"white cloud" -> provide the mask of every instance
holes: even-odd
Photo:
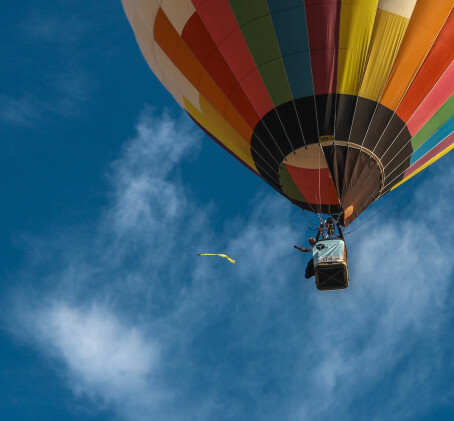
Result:
[[[53,303],[51,307],[42,310],[35,319],[36,327],[36,332],[44,343],[51,346],[51,352],[67,364],[73,384],[82,393],[89,391],[98,397],[111,401],[117,399],[123,399],[125,394],[131,399],[137,391],[142,392],[146,388],[147,380],[158,362],[158,346],[146,339],[141,331],[133,326],[126,325],[107,309],[96,306],[87,309],[80,307],[71,307],[66,303]]]
[[[227,222],[222,229],[209,223],[215,207],[191,201],[191,190],[179,173],[180,162],[194,158],[200,146],[199,136],[185,117],[175,121],[165,113],[159,117],[147,109],[139,120],[136,136],[125,143],[120,159],[113,164],[111,173],[112,189],[111,202],[95,224],[78,236],[69,235],[43,244],[54,264],[38,285],[48,285],[35,291],[31,312],[26,306],[16,306],[15,320],[25,320],[14,330],[27,333],[38,319],[39,332],[48,332],[36,346],[64,363],[70,387],[98,402],[106,402],[125,420],[293,419],[388,419],[398,412],[400,419],[415,419],[437,402],[438,390],[444,386],[446,396],[453,391],[447,379],[453,369],[444,335],[451,329],[443,319],[449,310],[449,291],[454,262],[446,255],[453,242],[447,233],[435,232],[432,224],[453,207],[450,200],[420,214],[421,205],[430,198],[452,197],[452,183],[436,184],[431,179],[417,187],[405,211],[405,221],[383,217],[348,238],[350,263],[351,287],[344,292],[320,293],[302,277],[308,256],[293,250],[293,244],[301,242],[305,225],[295,210],[274,192],[260,192],[251,203],[251,213]],[[237,259],[235,266],[223,259],[194,257],[197,252],[218,249]],[[453,179],[452,171],[445,165],[445,179]],[[54,243],[65,251],[57,255]],[[19,293],[30,300],[30,291]],[[130,375],[132,384],[123,380]]]
[[[0,95],[0,119],[7,123],[16,126],[25,126],[29,125],[39,117],[38,104],[34,99],[25,97],[17,99],[8,97],[4,95]]]
[[[311,319],[315,327],[311,331],[311,342],[317,358],[304,354],[304,367],[310,359],[314,367],[309,381],[315,386],[311,399],[304,399],[300,409],[306,414],[315,414],[321,419],[329,419],[340,414],[342,419],[360,419],[359,415],[354,409],[355,403],[368,395],[374,393],[377,386],[386,382],[389,389],[379,393],[386,396],[386,409],[370,398],[369,410],[375,407],[375,419],[383,419],[382,411],[400,410],[406,414],[398,419],[413,419],[420,411],[429,407],[435,397],[431,391],[431,377],[436,371],[440,376],[440,362],[432,361],[431,368],[427,370],[425,359],[436,357],[437,349],[443,339],[440,330],[440,320],[448,306],[450,279],[454,264],[450,259],[434,262],[434,256],[443,255],[443,248],[439,245],[436,237],[427,226],[419,225],[418,232],[413,232],[413,222],[405,222],[400,227],[393,223],[380,222],[376,229],[371,230],[365,238],[356,243],[351,258],[351,268],[352,284],[347,297],[341,297],[340,302],[334,302],[335,297],[319,300]],[[410,406],[411,396],[420,387],[424,388],[426,396]],[[426,349],[427,342],[431,342],[432,348]],[[406,384],[404,389],[397,384]]]
[[[191,154],[197,154],[199,149],[199,137],[191,126],[189,121],[185,118],[174,121],[165,113],[159,118],[154,117],[151,110],[147,109],[142,116],[137,128],[137,137],[127,142],[123,149],[123,157],[113,164],[114,201],[108,215],[108,224],[112,224],[120,237],[124,233],[131,235],[130,229],[137,235],[148,235],[164,226],[168,229],[179,221],[187,216],[192,207],[186,196],[182,185],[176,181],[173,172],[177,170],[177,164],[185,157]],[[166,241],[172,240],[166,236]]]

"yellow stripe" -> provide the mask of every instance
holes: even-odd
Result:
[[[419,173],[425,169],[439,159],[449,152],[454,148],[454,143],[447,148],[435,156],[426,163],[419,168],[393,187],[391,190],[393,190],[410,179],[411,178]]]
[[[338,70],[338,92],[344,94],[357,95],[360,87],[361,79],[364,69],[375,17],[377,9],[378,0],[349,0],[342,3],[340,22],[339,47]]]
[[[200,104],[202,113],[186,98],[184,98],[185,107],[189,114],[201,125],[221,142],[228,149],[257,173],[258,171],[252,158],[251,153],[250,146],[227,122],[211,105],[201,94],[200,96]]]
[[[374,28],[372,36],[370,52],[367,61],[367,66],[359,95],[374,101],[379,100],[399,48],[408,25],[409,19],[383,10],[378,9]]]

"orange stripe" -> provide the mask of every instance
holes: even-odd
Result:
[[[202,66],[210,75],[224,94],[235,107],[238,112],[252,129],[256,126],[260,118],[242,89],[228,65],[198,14],[194,13],[187,23],[182,33],[182,37],[186,44],[198,59]]]
[[[419,0],[417,3],[413,13],[406,33],[400,49],[383,96],[380,102],[390,109],[395,110],[398,106],[401,100],[419,69],[447,18],[454,4],[454,0],[435,1],[433,0]]]
[[[432,49],[420,70],[411,87],[398,109],[397,113],[404,122],[407,122],[432,89],[437,83],[454,59],[454,14],[452,11]]]
[[[210,76],[205,70],[195,56],[175,29],[161,8],[157,15],[154,28],[154,34],[155,40],[166,54],[189,81],[209,102],[249,144],[252,136],[252,129],[248,126]]]

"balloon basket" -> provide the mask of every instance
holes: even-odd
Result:
[[[316,286],[318,290],[333,290],[344,289],[348,287],[349,282],[347,265],[344,263],[336,263],[334,264],[328,263],[318,265],[315,269]]]

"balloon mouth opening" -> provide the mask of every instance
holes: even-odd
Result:
[[[321,206],[340,206],[339,200],[331,174],[322,149],[318,143],[301,147],[289,153],[279,167],[279,182],[284,194],[291,199],[301,202],[307,203],[314,207]]]
[[[316,143],[301,147],[288,154],[281,163],[279,169],[279,183],[282,193],[295,204],[303,209],[309,210],[315,213],[342,213],[341,224],[347,226],[369,205],[378,197],[384,185],[384,169],[380,160],[373,152],[362,146],[341,141],[330,141],[323,144]],[[354,182],[345,178],[346,164],[344,165],[345,157],[349,149],[348,158],[350,167],[355,169],[356,178]]]

